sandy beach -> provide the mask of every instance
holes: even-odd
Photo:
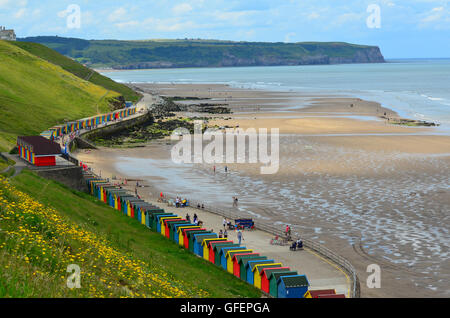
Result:
[[[450,292],[448,283],[450,276],[449,250],[450,172],[450,137],[437,128],[393,125],[379,116],[398,120],[399,115],[375,102],[337,96],[314,96],[307,94],[238,89],[223,85],[191,84],[138,84],[141,89],[151,94],[194,98],[179,103],[208,103],[227,104],[233,114],[217,115],[200,114],[210,117],[209,125],[248,128],[280,128],[280,169],[274,175],[260,175],[260,164],[227,164],[229,171],[225,173],[223,164],[217,164],[215,174],[210,164],[193,164],[177,165],[169,158],[173,143],[166,139],[148,143],[145,147],[121,149],[105,148],[78,152],[77,157],[105,177],[139,179],[146,187],[139,190],[140,194],[152,199],[161,191],[173,197],[177,195],[225,209],[232,209],[231,196],[239,196],[239,213],[252,216],[257,220],[278,225],[291,224],[299,235],[320,242],[348,259],[357,269],[361,284],[361,297],[448,297]],[[381,289],[370,289],[366,287],[367,267],[370,263],[381,266]]]

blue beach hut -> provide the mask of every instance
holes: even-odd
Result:
[[[244,246],[233,246],[229,247],[225,246],[226,247],[221,248],[219,255],[220,265],[224,270],[227,270],[227,260],[226,255],[228,251],[235,250],[244,250],[247,248]],[[216,263],[217,265],[217,260]]]
[[[203,239],[212,238],[216,238],[218,237],[216,233],[209,233],[207,234],[195,234],[194,237],[194,253],[199,256],[202,257],[203,257],[203,248],[201,244],[203,241]]]
[[[271,264],[276,262],[273,260],[256,260],[254,261],[248,261],[247,265],[246,266],[246,279],[249,284],[254,285],[254,277],[253,270],[254,266],[258,265],[259,264]]]
[[[290,276],[282,276],[278,278],[277,287],[278,285],[278,298],[304,298],[304,295],[308,292],[309,283],[305,275],[292,275]]]

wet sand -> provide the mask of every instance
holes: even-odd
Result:
[[[257,220],[280,225],[290,223],[301,236],[316,240],[345,257],[355,266],[361,279],[362,297],[448,297],[450,272],[448,248],[450,243],[448,214],[450,210],[450,137],[433,128],[395,126],[379,119],[381,115],[396,119],[398,115],[374,102],[333,96],[317,97],[289,92],[265,92],[240,90],[221,85],[191,85],[147,84],[140,87],[146,91],[165,95],[207,98],[204,102],[228,103],[234,114],[221,116],[211,114],[210,124],[244,128],[280,128],[280,169],[276,175],[260,175],[260,164],[228,164],[229,173],[224,174],[224,165],[218,164],[216,174],[208,164],[176,165],[170,159],[171,142],[155,141],[143,148],[129,149],[104,149],[79,154],[79,158],[95,168],[97,174],[102,168],[106,178],[114,175],[142,179],[150,185],[148,192],[154,194],[162,191],[173,196],[186,196],[190,199],[223,208],[231,208],[231,197],[237,195],[239,199],[239,211],[244,215],[251,215]],[[366,288],[367,266],[374,263],[380,265],[382,272],[381,289]]]

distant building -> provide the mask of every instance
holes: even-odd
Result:
[[[13,29],[11,29],[7,30],[4,26],[0,26],[0,40],[16,41],[16,35]]]

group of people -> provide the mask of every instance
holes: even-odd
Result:
[[[194,213],[194,214],[193,218],[192,223],[198,226],[202,226],[203,224],[203,222],[199,220],[197,214]],[[191,222],[191,218],[189,214],[187,212],[185,219],[189,222]]]
[[[232,226],[231,220],[230,222],[227,218],[225,218],[223,220],[223,224],[224,230],[228,227],[229,230]]]
[[[175,204],[175,205],[178,209],[180,207],[184,207],[188,206],[188,202],[186,198],[184,199],[179,198],[181,197],[176,197]]]
[[[290,250],[296,251],[298,249],[303,249],[303,243],[301,239],[299,237],[298,240],[292,243],[291,248],[290,246]]]

